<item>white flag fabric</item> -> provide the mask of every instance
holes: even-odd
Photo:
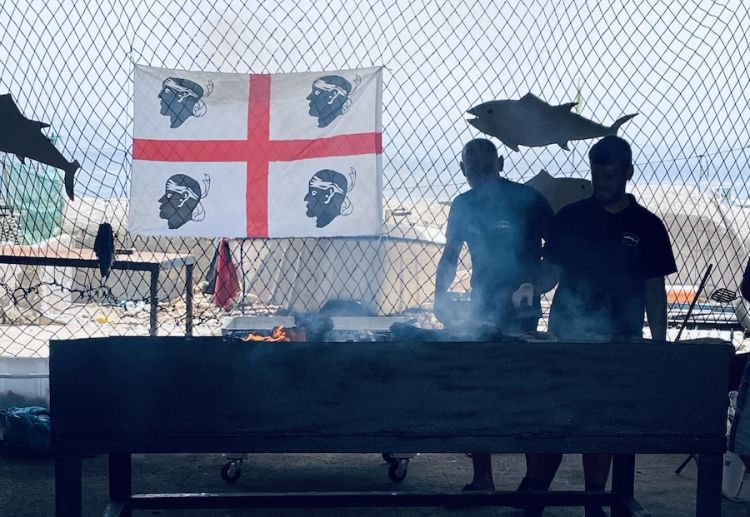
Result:
[[[306,237],[377,236],[382,232],[382,68],[286,74],[231,74],[135,66],[133,164],[129,209],[129,232],[148,235],[211,237]]]

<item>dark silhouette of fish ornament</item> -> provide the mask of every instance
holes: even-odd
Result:
[[[64,180],[65,189],[69,199],[74,200],[74,174],[80,167],[79,161],[75,160],[71,162],[67,161],[50,140],[40,130],[49,127],[49,124],[25,118],[16,105],[10,94],[2,94],[0,98],[0,151],[15,154],[23,164],[27,158],[65,171]]]
[[[537,175],[525,182],[525,184],[537,190],[548,202],[554,213],[556,213],[565,206],[574,202],[590,197],[593,193],[593,189],[591,181],[582,178],[556,177],[551,176],[546,170],[542,169]]]
[[[626,115],[618,119],[610,126],[604,126],[570,111],[577,104],[574,102],[552,106],[529,92],[519,100],[496,100],[483,103],[469,109],[467,113],[476,117],[467,121],[481,132],[495,137],[512,150],[518,151],[520,145],[528,147],[540,147],[552,144],[556,144],[569,151],[568,142],[572,140],[581,140],[617,134],[618,128],[638,114]]]
[[[112,226],[108,223],[101,223],[98,228],[97,234],[95,238],[94,247],[94,251],[98,259],[100,272],[103,277],[108,277],[111,271],[111,268],[116,259],[115,255],[114,234]]]

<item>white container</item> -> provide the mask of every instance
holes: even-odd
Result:
[[[731,452],[724,453],[724,460],[722,484],[722,495],[731,500],[737,502],[746,502],[750,500],[750,472],[747,472],[743,463],[739,456]]]

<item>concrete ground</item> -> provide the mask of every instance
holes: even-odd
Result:
[[[133,460],[134,490],[140,493],[167,492],[235,492],[376,490],[381,491],[457,492],[470,478],[470,459],[460,454],[422,454],[411,461],[406,479],[401,484],[394,484],[386,477],[387,465],[378,454],[304,454],[274,455],[251,455],[243,467],[241,478],[233,485],[227,486],[220,477],[220,469],[226,460],[219,455],[167,455],[135,456]],[[678,477],[672,472],[686,457],[677,455],[637,456],[636,497],[655,517],[686,517],[694,514],[696,466],[691,462]],[[54,468],[51,458],[19,458],[0,456],[0,515],[11,517],[41,517],[54,515]],[[450,516],[467,515],[471,517],[523,516],[521,511],[508,508],[455,509],[437,508],[403,508],[374,509],[368,508],[301,510],[296,509],[176,511],[134,511],[136,517],[158,515],[166,517],[212,516],[225,517],[251,516],[258,517],[286,517],[300,515],[319,517],[382,516]],[[84,460],[84,516],[100,516],[106,502],[106,456],[99,456]],[[510,490],[515,488],[523,473],[523,457],[519,455],[495,455],[494,472],[497,489]],[[552,489],[580,489],[582,485],[579,456],[566,456]],[[721,516],[726,517],[750,517],[750,505],[723,499]],[[582,508],[553,508],[546,511],[545,516],[578,517],[583,515]]]

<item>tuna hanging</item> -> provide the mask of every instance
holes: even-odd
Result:
[[[467,121],[483,133],[496,137],[504,144],[516,152],[519,146],[538,147],[555,144],[568,151],[568,141],[594,138],[617,134],[619,127],[638,114],[625,115],[609,126],[604,126],[571,112],[576,102],[553,106],[530,93],[517,100],[496,100],[483,103],[469,109],[467,113],[476,117]]]

